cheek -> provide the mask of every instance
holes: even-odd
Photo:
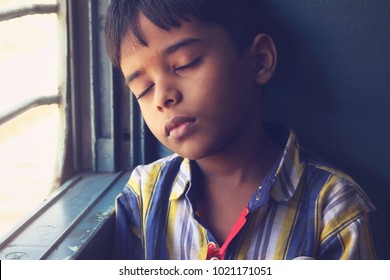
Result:
[[[162,133],[162,129],[163,125],[161,116],[157,116],[159,115],[149,106],[147,106],[140,104],[140,107],[143,118],[146,124],[153,134],[157,136]]]
[[[203,106],[207,106],[211,102],[221,101],[225,98],[228,93],[229,88],[228,84],[232,77],[224,68],[223,65],[219,65],[211,61],[209,64],[204,65],[204,70],[194,75],[190,84],[188,90],[192,90],[196,89],[196,93],[195,98],[204,99],[200,101],[203,102]]]
[[[224,55],[220,54],[220,56],[215,56],[206,67],[207,69],[205,74],[203,78],[205,83],[206,81],[212,90],[217,91],[229,92],[229,94],[236,93],[240,92],[247,83],[250,78],[248,71],[248,67],[246,67],[245,63],[241,62],[240,59],[232,57],[232,55]]]
[[[237,69],[237,65],[229,65],[229,63],[222,64],[214,64],[213,67],[209,67],[208,71],[201,76],[199,80],[195,81],[194,84],[198,85],[199,94],[203,96],[203,106],[211,106],[217,111],[225,108],[230,110],[238,106],[237,102],[241,102],[240,100],[245,97],[244,91],[247,91],[248,77],[246,76]]]

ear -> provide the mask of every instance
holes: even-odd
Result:
[[[260,85],[265,85],[270,81],[274,74],[276,68],[277,60],[277,54],[276,47],[272,39],[269,35],[262,33],[264,34],[258,34],[254,39],[252,43],[250,51],[253,64],[254,68],[254,78],[256,82]]]

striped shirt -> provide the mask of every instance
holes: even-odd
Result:
[[[196,174],[193,161],[174,155],[161,159],[153,163],[135,168],[126,187],[116,200],[118,258],[125,259],[296,259],[367,259],[386,258],[378,225],[375,208],[361,188],[348,176],[311,155],[299,147],[294,131],[287,131],[284,151],[279,160],[269,172],[261,185],[253,195],[224,244],[218,244],[211,232],[196,213],[196,188],[191,187],[196,179]]]

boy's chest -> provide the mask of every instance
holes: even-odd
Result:
[[[191,202],[196,210],[196,214],[208,229],[219,244],[223,244],[231,232],[234,228],[243,212],[243,211],[247,211],[247,206],[249,201],[254,194],[255,190],[251,185],[247,187],[243,186],[239,189],[236,188],[232,190],[228,188],[215,191],[206,191],[202,192],[199,199]]]
[[[201,202],[198,205],[198,209],[197,214],[203,223],[212,234],[213,236],[219,244],[223,244],[231,232],[238,219],[243,211],[246,204],[245,200],[235,199],[233,198],[229,200],[224,200],[216,201],[207,205]]]
[[[312,250],[311,238],[304,233],[296,236],[291,239],[292,228],[290,222],[286,222],[286,209],[269,205],[263,207],[248,215],[241,227],[238,227],[235,233],[233,229],[228,232],[228,244],[225,244],[226,239],[219,243],[212,229],[201,220],[197,219],[196,215],[192,215],[191,211],[180,207],[176,208],[176,214],[181,213],[174,218],[169,218],[167,228],[166,242],[168,254],[170,259],[207,259],[214,250],[216,257],[228,259],[286,259],[286,249],[298,243],[310,251]],[[301,251],[297,251],[296,257],[301,255]],[[224,252],[221,250],[225,245]],[[294,256],[290,256],[287,258],[294,258]]]

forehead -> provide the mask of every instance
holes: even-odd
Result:
[[[196,38],[205,41],[209,41],[215,38],[215,33],[225,33],[224,29],[218,25],[204,22],[191,18],[187,21],[181,21],[181,27],[171,27],[168,31],[159,27],[146,18],[144,15],[140,14],[137,20],[141,36],[145,41],[147,45],[141,44],[134,34],[129,31],[122,40],[120,51],[120,59],[121,63],[124,58],[135,57],[145,52],[153,52],[157,54],[162,53],[164,49],[165,49],[176,42],[186,38]]]

